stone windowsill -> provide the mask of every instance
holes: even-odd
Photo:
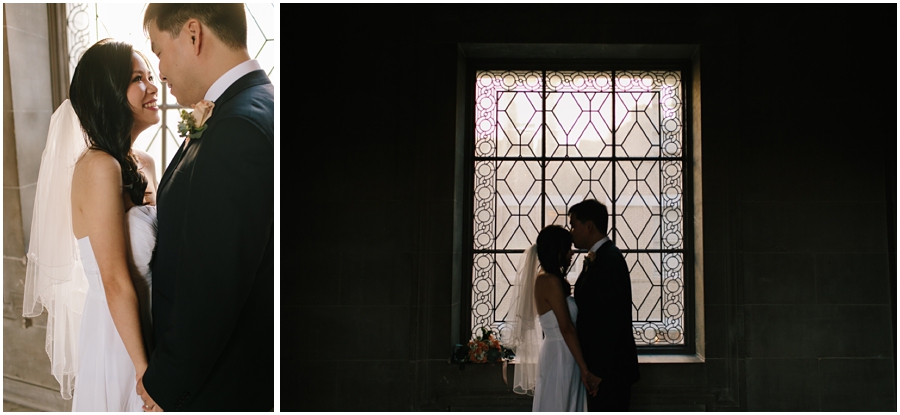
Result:
[[[638,355],[638,359],[639,363],[656,364],[694,363],[704,363],[706,358],[698,354],[688,355],[673,355],[651,354],[649,355]],[[512,365],[519,363],[515,360],[511,360],[507,362]]]
[[[655,355],[652,354],[648,355],[642,355],[638,354],[638,363],[704,363],[706,358],[698,354],[688,355],[663,355],[659,354]]]

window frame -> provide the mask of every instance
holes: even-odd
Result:
[[[462,68],[464,72],[459,79],[464,84],[462,94],[457,98],[464,100],[458,109],[463,111],[461,145],[462,173],[458,180],[463,189],[457,189],[457,197],[461,196],[461,224],[461,240],[459,264],[460,282],[458,338],[464,341],[472,337],[472,309],[474,248],[472,243],[474,235],[475,126],[476,116],[475,101],[477,72],[484,70],[516,70],[574,71],[581,70],[600,71],[623,70],[676,70],[681,72],[682,107],[682,190],[683,212],[682,218],[683,250],[684,312],[682,332],[685,344],[660,346],[638,345],[638,354],[644,357],[655,355],[671,357],[689,355],[698,357],[702,362],[702,321],[697,320],[698,306],[695,283],[702,285],[702,278],[697,278],[697,262],[702,259],[696,246],[695,202],[694,105],[694,61],[689,57],[653,59],[576,58],[550,59],[518,58],[463,58]],[[622,249],[624,254],[633,250]]]

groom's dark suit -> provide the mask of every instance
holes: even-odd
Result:
[[[637,356],[632,329],[632,307],[631,284],[628,268],[621,252],[610,240],[598,248],[593,261],[586,272],[582,272],[575,284],[574,295],[578,307],[577,332],[584,359],[589,371],[602,379],[597,396],[588,398],[588,409],[592,411],[604,411],[608,410],[623,411],[628,409],[631,385],[639,379]]]
[[[151,353],[143,384],[152,399],[164,410],[220,411],[270,411],[274,406],[274,159],[274,89],[264,71],[256,70],[240,78],[219,97],[203,134],[178,150],[162,177],[158,191],[158,226],[157,245],[152,266],[152,310],[156,347]]]

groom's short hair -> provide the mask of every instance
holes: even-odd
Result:
[[[212,3],[149,3],[145,12],[143,24],[145,30],[149,30],[150,24],[155,21],[158,30],[169,33],[174,38],[178,37],[183,26],[190,18],[195,18],[214,32],[218,38],[230,48],[235,50],[247,49],[247,23],[243,3],[216,4]]]
[[[569,214],[581,222],[585,222],[589,221],[593,222],[596,229],[605,235],[608,230],[608,224],[609,216],[607,207],[605,205],[594,199],[587,199],[569,208]]]

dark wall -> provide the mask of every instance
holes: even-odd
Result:
[[[744,410],[755,411],[896,410],[896,5],[808,5],[804,6],[638,5],[283,5],[282,9],[284,86],[281,91],[282,139],[281,410],[309,411],[530,410],[530,399],[516,395],[502,382],[500,365],[448,365],[455,327],[452,272],[460,248],[454,245],[454,164],[457,156],[457,43],[697,44],[700,53],[704,279],[707,361],[694,364],[642,364],[642,380],[634,387],[633,410]]]

